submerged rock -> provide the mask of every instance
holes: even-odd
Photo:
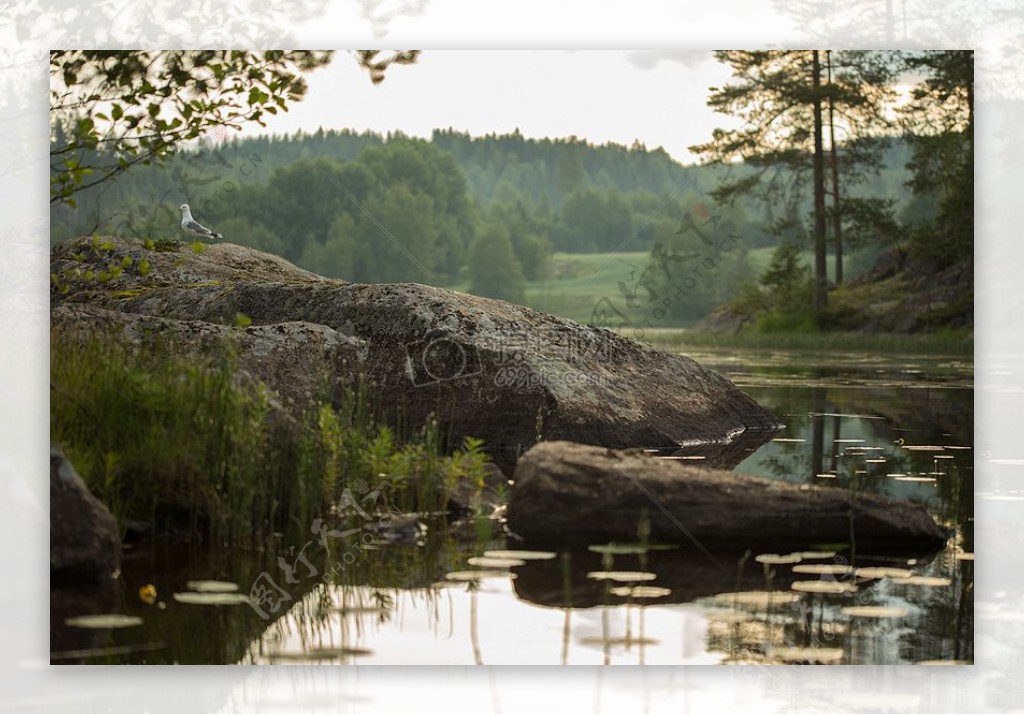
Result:
[[[544,442],[533,447],[518,463],[508,511],[509,527],[533,547],[580,546],[616,541],[636,541],[641,523],[648,522],[651,542],[675,544],[710,553],[722,548],[764,551],[807,548],[816,543],[853,543],[856,549],[884,553],[931,550],[943,546],[947,534],[922,508],[909,502],[840,489],[787,483],[712,469],[702,469],[658,459],[637,450],[620,451],[566,442]]]
[[[86,485],[58,446],[53,445],[50,452],[50,564],[51,582],[83,580],[110,581],[121,564],[122,554],[119,528],[110,511],[90,493]]]
[[[482,438],[490,452],[516,456],[540,439],[561,439],[617,447],[633,446],[670,450],[699,443],[726,445],[743,434],[760,442],[780,421],[720,375],[691,360],[612,333],[509,303],[418,284],[355,284],[325,279],[255,250],[229,244],[208,245],[199,253],[184,245],[165,244],[158,251],[124,239],[78,240],[55,245],[52,253],[53,305],[79,304],[124,314],[126,323],[139,322],[139,315],[177,321],[172,329],[219,341],[243,314],[252,325],[244,329],[242,364],[286,394],[295,371],[285,371],[275,380],[275,365],[293,365],[325,377],[328,386],[351,385],[358,375],[365,378],[370,403],[389,421],[415,429],[435,415],[453,447],[467,436]],[[86,279],[118,266],[129,266],[104,282]],[[261,370],[257,364],[260,350],[279,351]],[[297,400],[307,389],[304,383],[289,395]],[[726,451],[729,460],[740,455]]]

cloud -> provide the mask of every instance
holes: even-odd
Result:
[[[637,68],[645,70],[654,69],[661,61],[677,62],[689,68],[695,68],[704,63],[713,59],[712,50],[668,50],[646,51],[636,51],[629,53],[628,60]]]

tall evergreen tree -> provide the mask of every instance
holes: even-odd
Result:
[[[891,95],[889,66],[878,56],[863,52],[835,52],[831,82],[822,83],[821,51],[716,51],[716,58],[731,67],[735,81],[712,91],[707,104],[717,111],[740,118],[743,126],[735,130],[715,129],[711,141],[690,148],[712,162],[728,163],[739,159],[756,171],[719,185],[712,196],[729,203],[746,194],[775,205],[783,216],[793,215],[792,208],[803,203],[808,169],[812,186],[812,215],[815,257],[815,307],[823,308],[826,298],[824,171],[822,107],[830,100],[833,118],[838,114],[847,131],[847,143],[868,134],[880,124],[883,104]],[[857,162],[848,159],[842,165],[849,173]],[[774,229],[791,228],[786,220]],[[866,162],[873,157],[867,152],[859,159]]]

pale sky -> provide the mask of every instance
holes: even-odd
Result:
[[[384,131],[399,130],[414,136],[429,136],[432,129],[452,127],[476,135],[512,132],[517,126],[525,137],[566,137],[572,134],[598,144],[610,141],[629,146],[637,138],[650,149],[661,146],[683,164],[696,161],[686,147],[709,140],[713,127],[733,126],[731,118],[714,113],[705,105],[709,87],[727,82],[730,73],[705,50],[656,51],[596,50],[424,50],[415,65],[390,67],[384,83],[374,86],[349,52],[338,52],[329,66],[308,75],[309,93],[286,114],[271,118],[265,130],[251,124],[242,135],[266,132],[285,133],[323,128]]]

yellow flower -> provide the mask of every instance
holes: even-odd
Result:
[[[139,596],[140,600],[147,604],[151,605],[155,603],[157,598],[157,590],[155,586],[151,584],[147,584],[139,588]]]

